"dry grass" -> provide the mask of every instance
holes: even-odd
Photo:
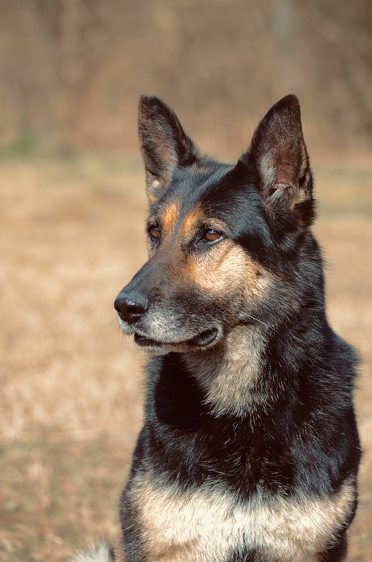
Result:
[[[134,440],[141,423],[142,359],[119,333],[112,305],[115,296],[145,259],[143,228],[146,206],[143,193],[143,176],[140,161],[114,157],[76,157],[68,159],[20,160],[7,158],[0,161],[1,218],[0,227],[0,267],[1,377],[0,446],[3,454],[0,463],[0,560],[37,562],[66,560],[73,551],[104,535],[113,538],[118,529],[117,503],[127,472]],[[364,358],[356,399],[365,453],[360,478],[361,499],[359,513],[350,533],[351,540],[349,562],[368,561],[372,558],[372,457],[372,416],[370,412],[372,393],[372,353],[370,344],[372,328],[372,262],[367,260],[372,242],[372,168],[367,166],[321,166],[317,171],[317,192],[322,204],[316,232],[323,244],[328,262],[328,308],[333,327],[360,350]]]

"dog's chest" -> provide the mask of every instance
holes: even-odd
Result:
[[[259,552],[262,560],[269,562],[315,562],[335,532],[339,529],[353,502],[354,489],[352,484],[345,484],[339,493],[333,497],[313,498],[300,493],[291,498],[275,497],[265,498],[263,493],[257,493],[248,502],[239,501],[235,495],[221,486],[209,484],[182,493],[177,485],[168,483],[148,474],[135,477],[129,494],[139,516],[139,527],[146,549],[146,561],[179,562],[216,562],[229,561],[238,554],[246,555],[250,552]]]

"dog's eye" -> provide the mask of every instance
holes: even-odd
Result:
[[[151,239],[155,240],[159,239],[160,235],[160,233],[159,228],[155,226],[151,226],[149,229],[149,232]]]
[[[221,232],[211,228],[212,229],[208,229],[204,232],[203,239],[209,242],[213,242],[216,241],[222,237],[222,236]]]

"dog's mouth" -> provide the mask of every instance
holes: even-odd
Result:
[[[147,350],[156,352],[157,351],[185,351],[188,349],[200,349],[205,348],[212,344],[217,337],[218,331],[215,327],[204,331],[193,337],[187,340],[176,342],[164,342],[149,338],[143,335],[136,333],[134,335],[134,343],[140,348]]]

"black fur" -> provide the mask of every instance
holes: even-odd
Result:
[[[318,244],[309,229],[315,216],[310,165],[302,135],[299,105],[296,96],[287,96],[272,108],[260,124],[247,151],[235,166],[226,166],[201,155],[182,128],[175,114],[159,98],[142,96],[140,106],[140,142],[145,164],[150,205],[150,259],[118,296],[115,305],[123,331],[136,334],[137,344],[150,351],[144,425],[133,456],[132,470],[121,500],[122,548],[128,562],[160,560],[219,560],[227,562],[264,562],[302,560],[342,561],[346,555],[346,530],[354,516],[356,505],[356,477],[361,454],[352,401],[356,356],[353,350],[331,330],[325,314],[322,260]],[[301,534],[288,539],[293,548],[286,556],[276,545],[280,536],[253,542],[248,535],[236,538],[236,546],[211,557],[187,544],[170,544],[155,554],[151,545],[158,540],[146,526],[138,490],[143,477],[177,491],[175,498],[214,485],[222,498],[226,491],[234,504],[248,510],[252,501],[272,501],[278,499],[300,505],[298,497],[321,502],[336,498],[348,481],[352,490],[346,512],[327,538],[314,543],[314,550],[302,553]],[[240,327],[263,334],[258,373],[246,396],[239,397],[243,410],[215,410],[206,386],[201,383],[203,372],[194,372],[187,356],[217,362],[227,337]],[[198,279],[190,280],[188,264],[210,260],[218,245],[232,243],[254,264],[257,282],[262,278],[269,280],[262,298],[243,296],[243,288],[207,291]],[[194,208],[202,209],[191,233],[179,239],[181,227]],[[177,207],[176,226],[166,233],[162,216],[173,203]],[[213,220],[225,225],[220,240],[209,242],[205,236]],[[231,407],[232,388],[224,389]],[[214,537],[199,538],[213,545]],[[247,359],[257,351],[246,348]]]

